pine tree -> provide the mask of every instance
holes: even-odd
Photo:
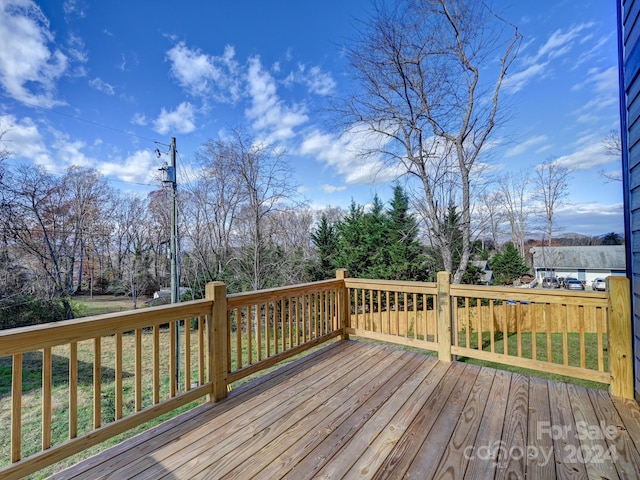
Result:
[[[338,241],[336,227],[330,222],[325,214],[323,214],[317,229],[311,233],[311,240],[317,250],[318,259],[310,264],[307,270],[311,281],[318,281],[333,278],[335,275],[335,262],[334,258]]]
[[[338,222],[336,226],[338,237],[337,246],[334,258],[334,266],[337,268],[346,268],[350,276],[357,277],[362,276],[367,269],[369,253],[366,248],[369,244],[366,237],[365,216],[363,207],[352,201],[347,215]]]
[[[510,284],[521,276],[529,271],[529,267],[526,265],[525,261],[519,253],[515,246],[510,242],[508,242],[503,253],[497,253],[490,262],[491,267],[495,275],[496,283],[501,284]]]
[[[389,221],[388,247],[389,255],[389,269],[385,278],[397,280],[407,280],[422,281],[427,280],[428,273],[423,248],[417,239],[418,231],[418,224],[414,217],[410,214],[408,197],[401,186],[397,185],[394,188],[394,195],[390,204],[391,208],[387,214]]]

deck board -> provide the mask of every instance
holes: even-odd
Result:
[[[613,398],[604,392],[456,362],[439,362],[435,357],[357,341],[345,341],[336,343],[240,387],[219,403],[203,405],[54,475],[54,479],[134,478],[139,479],[302,478],[482,478],[638,478],[640,474],[640,410],[635,402]],[[577,452],[591,454],[603,450],[612,453],[612,459],[586,464]],[[579,426],[588,426],[595,435],[577,435]],[[606,437],[596,435],[601,428],[608,428]]]

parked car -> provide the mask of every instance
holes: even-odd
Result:
[[[560,284],[557,278],[555,277],[546,277],[542,279],[542,288],[560,288]]]
[[[565,281],[565,289],[574,290],[584,290],[585,288],[583,284],[580,280],[573,278],[567,278]]]
[[[593,280],[592,285],[592,289],[595,291],[605,291],[606,289],[606,284],[605,279],[601,278],[597,278]]]

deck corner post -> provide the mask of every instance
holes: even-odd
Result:
[[[216,402],[227,397],[227,387],[228,359],[227,353],[228,341],[227,303],[226,294],[226,285],[222,282],[211,282],[206,285],[206,298],[212,300],[212,312],[207,319],[208,347],[208,365],[209,379],[212,383],[212,390],[208,400]]]
[[[445,271],[437,272],[437,328],[438,356],[439,360],[447,362],[452,362],[451,348],[452,344],[451,313],[450,278],[450,273]]]
[[[629,280],[625,277],[610,276],[606,278],[608,297],[607,319],[608,323],[608,343],[609,365],[611,377],[610,390],[611,395],[627,399],[634,399],[633,361],[632,338],[631,297]]]
[[[348,276],[348,273],[347,269],[342,268],[336,270],[336,279],[343,281],[338,291],[338,309],[339,327],[342,331],[342,340],[349,340],[349,335],[346,330],[350,327],[350,305],[348,291],[345,284],[345,280]]]

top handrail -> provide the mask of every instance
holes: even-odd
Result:
[[[0,330],[0,357],[42,349],[124,332],[147,327],[164,324],[179,318],[188,318],[211,313],[212,300],[203,299],[181,303],[151,307],[140,310],[135,310],[105,314],[37,325]]]

